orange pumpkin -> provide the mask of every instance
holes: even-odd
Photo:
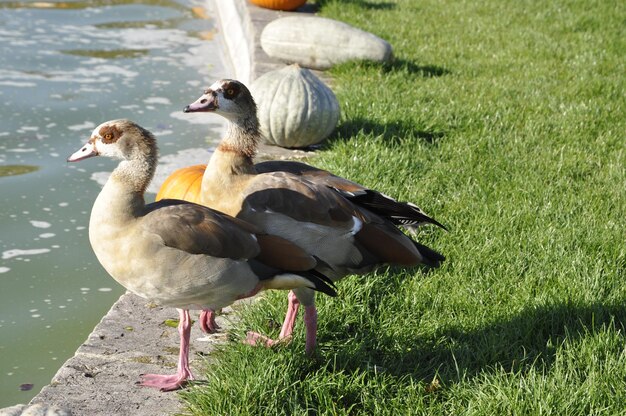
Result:
[[[201,186],[203,175],[206,169],[206,165],[195,165],[188,167],[182,168],[175,171],[163,182],[155,199],[158,201],[162,199],[178,199],[200,204]]]
[[[260,7],[276,10],[282,10],[286,11],[293,10],[305,4],[307,0],[250,0],[250,2]]]

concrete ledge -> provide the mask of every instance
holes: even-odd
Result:
[[[217,17],[218,25],[224,45],[224,49],[234,71],[233,78],[238,79],[247,84],[251,79],[252,67],[253,63],[250,48],[253,44],[252,40],[254,36],[250,24],[249,14],[245,5],[240,1],[224,1],[216,0],[214,5]]]
[[[248,85],[262,74],[283,67],[284,63],[267,55],[260,46],[260,36],[263,29],[269,22],[279,18],[302,13],[314,13],[316,9],[313,5],[306,4],[294,11],[290,12],[270,10],[253,5],[247,0],[215,0],[215,7],[221,36],[226,46],[225,50],[235,72],[233,77]]]
[[[135,384],[143,373],[162,373],[167,374],[175,372],[178,358],[179,340],[177,329],[163,323],[169,319],[177,319],[178,315],[175,309],[151,306],[143,299],[128,292],[120,298],[79,348],[74,356],[65,363],[53,378],[51,384],[47,386],[32,400],[31,404],[39,403],[52,404],[70,409],[74,416],[85,415],[157,415],[170,414],[180,410],[181,404],[176,393],[163,393],[155,389],[140,387]],[[218,343],[224,340],[226,336],[224,332],[206,336],[195,324],[192,328],[190,356],[194,370],[199,362],[196,352],[200,350],[207,354]],[[216,320],[223,329],[230,327],[228,318],[233,309],[229,309]]]

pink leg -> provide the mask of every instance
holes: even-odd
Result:
[[[297,316],[298,311],[300,303],[293,291],[290,291],[288,295],[288,307],[283,325],[281,331],[279,335],[279,339],[282,339],[291,337]]]
[[[143,375],[139,385],[158,388],[162,391],[169,391],[178,389],[184,385],[187,379],[193,380],[194,378],[189,367],[188,357],[189,351],[189,343],[191,326],[191,322],[188,310],[178,309],[180,321],[178,327],[180,338],[180,349],[177,373],[173,375],[167,375],[147,374]]]
[[[278,342],[286,341],[290,339],[292,334],[300,303],[299,302],[294,292],[290,290],[288,297],[288,307],[286,315],[278,340],[274,340],[255,332],[248,332],[246,340],[244,342],[250,345],[256,346],[257,345],[263,345],[267,347],[274,345]]]
[[[200,315],[199,319],[201,328],[205,333],[210,334],[215,333],[221,328],[217,324],[215,320],[215,311],[211,309],[203,309]]]
[[[304,319],[306,331],[306,336],[305,351],[307,355],[313,355],[316,345],[317,319],[317,313],[315,305],[305,306]]]

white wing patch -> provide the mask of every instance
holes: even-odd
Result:
[[[355,235],[362,229],[363,223],[360,219],[355,216],[353,216],[353,226],[351,230],[351,234],[354,235]]]

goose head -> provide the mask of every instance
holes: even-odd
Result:
[[[67,162],[75,162],[96,156],[104,156],[121,161],[110,176],[122,181],[122,182],[133,191],[143,195],[155,172],[157,162],[158,152],[155,138],[150,132],[133,122],[125,119],[119,119],[103,123],[94,129],[88,142],[67,158]]]
[[[121,160],[130,160],[142,158],[146,156],[151,156],[156,157],[156,145],[154,137],[150,132],[133,122],[125,119],[119,119],[105,122],[94,129],[87,143],[67,158],[67,162],[75,162],[96,156],[103,156]]]
[[[191,104],[185,107],[183,111],[187,113],[192,112],[214,112],[232,121],[237,121],[243,119],[252,117],[256,118],[256,105],[250,92],[244,84],[236,80],[227,79],[217,81],[204,91],[202,96]]]

